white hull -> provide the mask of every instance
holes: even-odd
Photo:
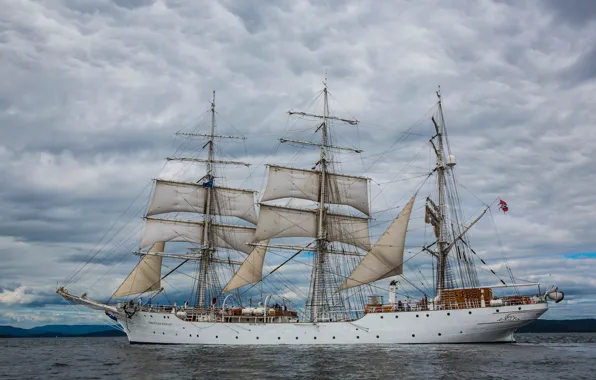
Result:
[[[188,322],[180,319],[171,314],[152,312],[138,312],[132,317],[120,321],[131,343],[177,344],[230,345],[278,345],[317,344],[321,345],[340,344],[393,344],[397,343],[418,344],[514,342],[514,331],[540,317],[548,308],[546,303],[540,303],[517,306],[509,306],[448,310],[370,313],[358,320],[350,322],[308,323],[258,323]]]

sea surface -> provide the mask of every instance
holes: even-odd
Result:
[[[358,346],[299,346],[239,347],[132,345],[124,338],[28,338],[0,339],[0,379],[179,379],[452,379],[596,379],[596,334],[518,334],[516,344],[416,345]]]

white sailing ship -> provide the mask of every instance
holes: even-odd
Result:
[[[211,126],[209,134],[187,133],[189,137],[206,138],[207,158],[174,157],[169,159],[206,165],[205,176],[195,183],[155,179],[152,197],[144,218],[145,227],[140,242],[140,261],[107,302],[94,301],[85,294],[76,297],[62,285],[56,292],[72,303],[103,311],[125,331],[131,343],[236,345],[514,342],[514,331],[540,317],[548,309],[547,300],[561,301],[563,294],[556,290],[542,294],[538,284],[502,283],[495,286],[481,286],[474,265],[476,254],[469,245],[467,233],[486,211],[464,227],[454,176],[455,159],[448,147],[439,91],[436,117],[431,118],[435,132],[430,141],[437,163],[428,177],[437,180],[433,195],[424,199],[425,222],[432,227],[433,241],[420,248],[430,256],[436,270],[433,277],[434,295],[403,296],[399,279],[408,281],[403,272],[405,244],[409,223],[419,191],[415,191],[394,220],[373,245],[370,240],[371,214],[368,177],[340,174],[334,155],[341,151],[361,153],[356,149],[334,145],[331,127],[334,123],[358,124],[357,120],[339,118],[329,114],[327,85],[322,91],[323,112],[319,114],[290,111],[290,115],[317,121],[314,131],[320,135],[320,143],[282,138],[280,142],[312,147],[321,151],[318,161],[311,170],[268,164],[268,180],[257,208],[255,191],[220,186],[222,179],[215,170],[221,165],[241,165],[245,163],[215,159],[215,140],[238,137],[216,135],[215,95],[211,107]],[[294,304],[285,294],[296,289],[290,281],[254,304],[254,284],[262,284],[283,266],[306,256],[311,266],[309,291],[304,304]],[[192,300],[178,305],[157,305],[153,300],[164,291],[164,280],[188,262],[196,264]],[[285,252],[284,262],[263,276],[265,257],[274,251]],[[186,242],[193,246],[185,253],[168,253],[165,247],[173,242]],[[233,274],[222,289],[217,266],[233,267]],[[180,261],[175,267],[164,274],[162,268],[164,259]],[[520,290],[525,284],[539,288],[530,296],[521,295]],[[200,215],[200,220],[181,220],[178,213]],[[511,288],[509,296],[499,293],[503,287]],[[229,252],[236,252],[241,259],[233,259]]]

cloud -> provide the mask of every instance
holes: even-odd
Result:
[[[0,302],[5,303],[11,304],[20,303],[29,303],[36,298],[33,294],[25,294],[26,288],[20,287],[13,290],[4,289],[0,294]]]
[[[359,127],[333,126],[334,143],[364,149],[363,155],[336,155],[336,169],[372,178],[373,242],[433,168],[428,139],[434,133],[429,118],[437,84],[441,84],[450,146],[457,159],[456,173],[465,220],[470,221],[487,204],[500,197],[508,201],[511,211],[505,216],[493,209],[469,234],[475,251],[500,273],[506,273],[504,253],[516,276],[560,285],[569,301],[555,306],[552,315],[583,316],[596,304],[596,284],[590,281],[590,257],[569,258],[562,255],[593,251],[596,239],[593,234],[596,177],[590,163],[596,141],[594,108],[594,41],[596,8],[591,1],[561,2],[484,1],[460,3],[383,2],[374,7],[354,1],[337,2],[183,1],[105,0],[32,2],[8,0],[0,17],[0,75],[4,80],[0,90],[0,209],[0,257],[0,311],[8,321],[21,312],[35,318],[43,313],[71,321],[75,317],[56,306],[52,288],[76,273],[74,289],[105,301],[139,259],[130,253],[138,243],[152,178],[161,177],[196,181],[202,174],[200,166],[163,162],[163,158],[177,154],[199,156],[203,140],[171,136],[174,131],[206,132],[212,90],[216,90],[218,134],[247,136],[247,141],[221,142],[215,153],[221,158],[251,162],[252,168],[225,168],[226,185],[262,190],[266,176],[265,162],[310,168],[318,159],[317,151],[279,143],[278,137],[314,141],[313,124],[289,118],[285,112],[294,109],[316,112],[321,102],[312,102],[326,75],[332,95],[330,105],[333,114],[360,119]],[[308,291],[308,257],[270,277],[275,294],[302,295]],[[413,254],[430,238],[422,217],[424,198],[435,191],[430,180],[421,187],[407,243]],[[179,277],[168,278],[168,292],[186,299],[194,269],[191,265]],[[410,277],[417,278],[418,267],[426,278],[415,280],[432,288],[430,258],[419,254],[409,264]],[[290,256],[268,255],[267,268],[274,268]],[[481,278],[488,284],[497,280],[477,263]],[[286,279],[296,284],[296,289],[280,287]],[[94,264],[80,270],[86,258]]]

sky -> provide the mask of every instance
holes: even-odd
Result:
[[[149,198],[152,178],[194,178],[199,168],[164,163],[180,146],[196,156],[203,143],[173,136],[176,131],[208,132],[206,116],[213,90],[217,91],[218,133],[246,136],[246,141],[221,142],[220,157],[251,162],[251,168],[233,167],[227,173],[228,184],[261,190],[267,177],[263,162],[309,167],[316,161],[316,152],[279,145],[278,137],[311,139],[314,131],[288,118],[288,109],[308,110],[327,76],[333,113],[362,121],[358,127],[334,126],[336,142],[365,151],[338,161],[343,171],[372,178],[371,196],[378,227],[372,234],[373,242],[407,201],[429,168],[431,127],[430,114],[440,84],[451,148],[455,152],[464,214],[469,219],[498,197],[507,200],[510,210],[505,216],[495,208],[469,233],[475,249],[499,274],[506,273],[506,262],[518,278],[557,286],[566,293],[565,302],[552,306],[545,318],[582,318],[596,315],[595,234],[596,173],[590,158],[596,145],[596,64],[596,2],[588,0],[560,1],[374,1],[319,1],[49,0],[45,1],[5,0],[0,15],[0,140],[0,323],[28,327],[44,323],[95,323],[102,317],[75,309],[55,295],[56,285],[64,284],[85,258],[102,248],[92,269],[69,289],[101,300],[110,296],[138,259],[130,253],[140,238],[142,212]],[[425,228],[420,221],[411,224],[412,230]],[[306,280],[288,269],[287,277]],[[488,285],[498,282],[482,274]],[[412,252],[419,239],[412,237]],[[182,278],[171,283],[182,286]],[[423,204],[425,193],[416,203]]]

